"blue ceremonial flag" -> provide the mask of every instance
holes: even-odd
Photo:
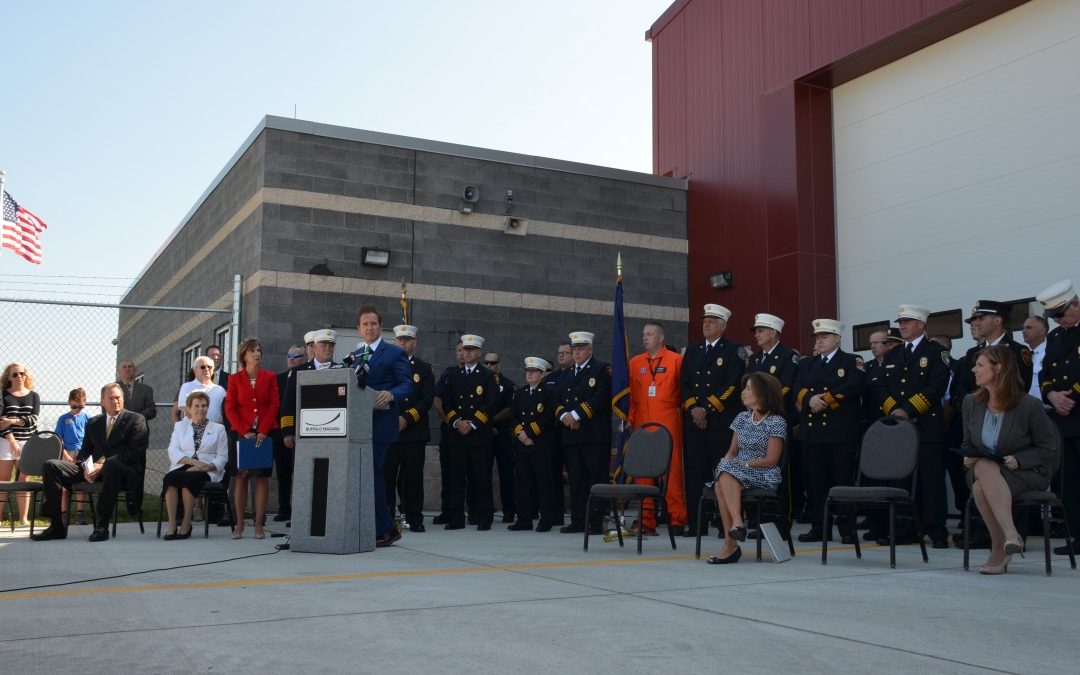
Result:
[[[617,272],[613,318],[611,367],[612,399],[612,410],[623,423],[617,442],[615,462],[612,472],[612,484],[624,483],[623,464],[625,443],[628,435],[630,399],[629,362],[629,349],[625,328],[623,302],[623,284],[621,254],[617,258]]]

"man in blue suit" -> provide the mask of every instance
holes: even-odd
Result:
[[[374,486],[377,547],[388,547],[401,538],[400,532],[394,525],[387,501],[384,466],[391,445],[399,439],[399,414],[396,401],[405,399],[412,390],[412,370],[406,352],[394,344],[382,340],[381,316],[373,306],[363,306],[358,312],[358,331],[365,344],[353,353],[353,368],[357,374],[358,384],[361,388],[371,388],[375,396],[372,427],[373,449],[373,474]]]

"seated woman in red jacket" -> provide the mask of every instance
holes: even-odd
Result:
[[[275,373],[261,368],[262,348],[258,338],[247,338],[238,347],[238,363],[243,366],[240,371],[230,375],[225,402],[225,412],[234,433],[255,441],[256,446],[261,446],[267,439],[271,431],[279,427],[277,414],[280,401]],[[265,538],[263,529],[269,488],[269,479],[272,469],[269,465],[265,468],[237,471],[234,498],[237,520],[237,525],[233,532],[233,539],[239,539],[243,536],[244,522],[243,516],[247,500],[248,477],[255,476],[255,507],[254,522],[256,539]]]

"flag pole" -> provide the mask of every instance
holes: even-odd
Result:
[[[0,170],[0,223],[3,221],[2,214],[3,203],[5,202],[4,197],[6,193],[5,182],[6,171]],[[0,225],[0,255],[2,255],[2,251],[4,247],[4,242],[6,238],[3,232],[3,227]]]

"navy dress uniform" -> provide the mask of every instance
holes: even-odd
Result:
[[[466,474],[476,502],[472,508],[478,524],[478,530],[490,530],[493,518],[492,474],[491,470],[492,452],[491,420],[498,411],[499,399],[494,373],[478,363],[457,368],[449,369],[435,387],[435,396],[440,400],[445,422],[450,428],[448,447],[449,490],[446,529],[463,529],[465,524]],[[484,339],[480,336],[470,334],[461,336],[466,351],[482,349]]]
[[[282,437],[295,436],[295,418],[296,412],[297,380],[296,373],[304,370],[337,369],[347,367],[342,363],[331,361],[320,363],[314,358],[287,371],[285,379],[285,392],[281,398],[281,405],[279,411],[279,423]],[[336,332],[329,328],[310,332],[305,335],[305,339],[310,336],[314,342],[327,342],[336,344]]]
[[[799,422],[797,433],[802,445],[807,473],[811,526],[810,531],[799,536],[799,541],[820,541],[823,535],[822,515],[826,498],[831,487],[852,485],[855,477],[857,452],[862,430],[861,400],[865,383],[865,365],[862,358],[839,349],[839,338],[843,333],[843,323],[832,319],[818,319],[811,322],[814,335],[819,340],[833,336],[826,345],[836,344],[829,351],[802,360],[794,381],[795,404],[798,408]],[[839,528],[846,543],[854,543],[854,523],[841,520]],[[816,396],[824,407],[815,412],[812,403]]]
[[[886,353],[882,368],[882,373],[876,381],[876,396],[883,414],[890,415],[902,410],[916,425],[920,439],[918,463],[917,491],[918,507],[924,533],[929,535],[935,548],[947,548],[945,475],[944,458],[945,423],[942,400],[948,383],[949,373],[949,355],[941,345],[931,340],[924,333]],[[914,320],[926,323],[930,310],[915,305],[900,305],[898,320]],[[909,532],[898,540],[911,540],[915,533]]]
[[[514,470],[517,504],[517,521],[507,529],[514,530],[533,530],[532,521],[539,516],[538,532],[549,532],[563,514],[557,512],[554,496],[555,485],[552,480],[554,463],[558,440],[556,434],[558,423],[555,415],[558,404],[556,390],[541,381],[535,386],[527,383],[513,390],[510,421],[512,427],[514,455]],[[551,365],[540,357],[526,357],[524,369],[545,372]],[[528,440],[528,445],[520,439],[523,433]]]
[[[493,424],[493,460],[496,464],[499,478],[499,491],[504,523],[514,522],[513,517],[517,510],[516,497],[516,482],[514,476],[515,459],[514,446],[511,432],[510,415],[514,392],[516,386],[514,382],[501,373],[494,373],[499,397],[497,412],[499,416],[506,416]]]
[[[563,455],[563,446],[561,438],[562,424],[556,424],[553,431],[554,451],[554,456],[552,464],[552,476],[554,507],[557,517],[553,524],[561,527],[564,523],[566,503],[564,472],[565,463]],[[551,389],[558,396],[561,379],[568,373],[572,372],[572,368],[563,369],[557,368],[548,373],[544,380],[544,386]]]
[[[434,375],[432,365],[413,355],[408,357],[411,369],[412,391],[398,403],[399,415],[405,426],[399,433],[398,441],[391,445],[385,465],[387,492],[391,516],[394,512],[396,492],[400,491],[401,510],[411,531],[423,533],[424,477],[427,444],[430,440],[429,412],[434,400]],[[417,339],[418,330],[415,326],[403,324],[394,327],[395,338]]]
[[[1061,496],[1070,526],[1075,529],[1080,521],[1080,324],[1080,300],[1071,281],[1060,281],[1035,296],[1050,317],[1059,325],[1048,334],[1045,354],[1039,374],[1040,389],[1044,403],[1053,407],[1049,415],[1060,431],[1063,439],[1061,466],[1063,488]],[[1053,398],[1060,398],[1062,394],[1076,404],[1065,414],[1061,414],[1054,405]],[[1066,546],[1055,548],[1055,554],[1067,554]],[[1080,543],[1073,539],[1074,553],[1080,553]]]
[[[1032,353],[1028,347],[1014,340],[1006,325],[1004,331],[996,341],[990,342],[984,338],[981,342],[967,351],[956,371],[950,388],[949,397],[957,411],[961,410],[964,397],[978,390],[972,371],[978,352],[989,346],[1001,345],[1008,346],[1013,353],[1018,367],[1018,371],[1025,391],[1031,388],[1033,373]],[[1009,304],[986,300],[979,300],[973,308],[971,316],[964,322],[970,324],[979,316],[995,315],[1007,318],[1010,308]]]
[[[806,503],[805,496],[805,473],[798,441],[792,431],[798,422],[798,414],[793,405],[793,392],[792,387],[801,357],[800,353],[777,340],[767,351],[763,348],[749,356],[746,373],[764,372],[771,375],[780,381],[783,396],[784,416],[788,424],[788,430],[785,454],[787,461],[784,467],[784,487],[783,491],[788,502],[789,517],[802,510]],[[765,313],[755,314],[754,325],[750,328],[757,334],[759,328],[775,330],[778,338],[786,323],[779,317]]]
[[[713,470],[729,450],[733,435],[730,425],[738,413],[743,411],[740,394],[741,380],[745,372],[747,356],[746,349],[721,335],[711,341],[707,340],[689,347],[684,354],[680,376],[680,392],[684,414],[684,483],[687,505],[687,523],[698,523],[697,510],[698,499],[706,483],[713,480]],[[726,323],[731,316],[731,311],[721,305],[705,304],[703,319],[712,318]],[[693,421],[693,409],[703,409],[707,418],[705,428],[701,429]]]
[[[563,533],[584,532],[586,502],[592,485],[609,481],[612,440],[611,399],[611,379],[610,366],[591,355],[585,361],[575,364],[559,381],[559,394],[556,416],[563,425],[560,430],[571,495],[571,523],[559,530]],[[589,332],[578,331],[569,334],[571,347],[592,346],[595,335]],[[601,527],[602,517],[598,513],[588,525],[597,533]],[[572,417],[578,428],[567,426],[562,420]]]

